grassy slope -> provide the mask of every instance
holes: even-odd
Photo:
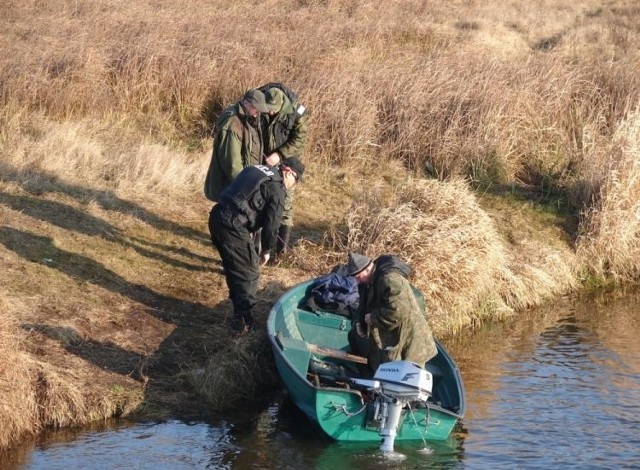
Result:
[[[441,336],[494,315],[509,314],[576,288],[583,269],[600,276],[611,274],[611,259],[625,280],[637,273],[637,225],[618,237],[627,244],[617,245],[597,231],[615,232],[615,219],[632,212],[637,182],[631,169],[612,217],[592,217],[581,233],[576,209],[566,210],[567,201],[587,201],[609,182],[612,194],[620,194],[620,178],[601,178],[606,153],[637,158],[637,146],[612,143],[610,137],[631,111],[638,84],[631,71],[637,60],[636,8],[622,1],[611,7],[592,1],[579,6],[542,2],[492,8],[444,3],[426,11],[420,2],[393,5],[393,15],[370,2],[276,2],[300,23],[299,46],[283,53],[278,46],[291,37],[288,32],[259,27],[251,39],[231,28],[214,35],[210,23],[232,24],[247,32],[251,21],[271,25],[272,8],[196,1],[189,10],[167,1],[156,9],[142,2],[81,2],[50,9],[33,1],[7,7],[3,40],[0,172],[0,359],[0,391],[7,407],[0,409],[0,448],[44,426],[66,426],[130,412],[161,414],[194,409],[194,386],[216,408],[274,382],[256,369],[268,355],[261,334],[231,341],[224,322],[230,308],[217,257],[209,245],[206,222],[209,205],[199,192],[211,149],[207,134],[218,110],[247,88],[286,75],[313,112],[307,155],[310,178],[297,194],[296,255],[263,271],[257,320],[264,323],[270,305],[289,286],[329,269],[350,246],[375,255],[389,250],[414,259],[422,289],[430,294],[435,331]],[[427,168],[446,183],[413,184],[408,168]],[[608,73],[589,75],[590,58],[604,55],[617,65]],[[591,266],[586,260],[609,251],[614,253]],[[575,179],[567,178],[576,164],[582,168]],[[472,192],[460,177],[483,189]],[[579,249],[580,233],[591,237]],[[584,166],[595,181],[591,190]],[[370,229],[378,221],[383,233]]]

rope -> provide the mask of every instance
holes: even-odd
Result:
[[[348,411],[346,407],[346,405],[339,405],[332,403],[330,403],[336,411],[341,411],[348,417],[352,417],[357,415],[361,413],[366,409],[367,405],[365,403],[361,409],[354,413]]]
[[[427,415],[425,419],[424,434],[416,419],[412,408],[410,403],[407,403],[407,405],[414,423],[416,427],[420,430],[420,434],[424,445],[426,449],[427,446],[426,437],[425,437],[428,430],[429,418],[430,413],[430,409],[427,405]]]

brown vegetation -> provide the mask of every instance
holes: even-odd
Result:
[[[640,199],[638,141],[640,102],[638,7],[629,1],[495,3],[339,0],[128,2],[50,0],[3,3],[0,34],[0,309],[0,448],[47,426],[68,426],[134,411],[155,414],[193,406],[190,384],[217,409],[274,383],[262,335],[232,340],[226,336],[227,291],[206,231],[208,204],[200,192],[211,149],[210,135],[218,112],[252,86],[282,80],[296,90],[311,113],[306,159],[309,177],[297,195],[296,252],[278,266],[265,268],[257,317],[264,323],[271,303],[287,288],[344,260],[346,249],[359,249],[373,256],[392,251],[410,260],[433,313],[434,329],[440,335],[543,302],[584,282],[637,281],[640,270]],[[234,380],[239,365],[248,381]]]
[[[626,121],[621,122],[611,142],[602,149],[595,150],[591,156],[596,162],[607,163],[608,167],[600,169],[600,175],[597,186],[598,190],[593,196],[593,203],[586,212],[578,242],[578,254],[585,264],[585,268],[600,277],[611,277],[615,280],[625,282],[637,280],[640,274],[640,234],[639,230],[640,214],[640,115],[636,113],[629,116]],[[604,150],[606,157],[602,158],[599,153]]]

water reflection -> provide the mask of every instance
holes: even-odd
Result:
[[[640,331],[637,316],[638,295],[599,306],[595,299],[579,302],[569,302],[532,313],[509,324],[488,327],[465,344],[461,341],[451,348],[453,354],[460,362],[470,405],[465,421],[470,430],[465,443],[465,462],[485,462],[493,467],[620,468],[637,465],[640,460],[639,418],[640,414],[640,378],[637,367],[640,362],[640,353],[634,345]]]
[[[324,470],[336,470],[345,468],[354,469],[387,469],[391,468],[404,469],[415,469],[419,468],[430,469],[443,469],[458,468],[462,459],[462,442],[457,436],[453,436],[443,442],[427,443],[426,447],[421,443],[400,443],[396,444],[394,453],[390,455],[378,451],[375,444],[333,443],[327,446],[313,463],[313,468]]]
[[[242,449],[241,453],[225,458],[224,463],[229,468],[260,468],[295,469],[308,468],[334,470],[346,468],[356,469],[423,468],[455,468],[450,464],[459,462],[462,457],[461,438],[453,436],[447,441],[439,443],[428,443],[426,449],[422,443],[403,443],[396,446],[396,454],[392,456],[384,455],[377,450],[377,443],[337,443],[326,438],[318,428],[306,418],[288,398],[281,396],[271,406],[259,414],[257,418],[244,426],[236,426],[231,432],[234,442]]]
[[[137,423],[117,422],[83,431],[61,431],[0,457],[1,468],[51,469],[86,468],[170,469],[203,468],[356,469],[477,468],[633,468],[640,462],[640,351],[635,344],[640,334],[639,294],[614,301],[593,298],[566,301],[501,324],[487,325],[472,335],[449,341],[446,345],[461,368],[467,393],[468,410],[463,422],[449,440],[441,443],[396,443],[397,454],[391,457],[380,454],[375,443],[368,445],[330,442],[286,397],[279,396],[264,410],[220,416],[213,420]]]

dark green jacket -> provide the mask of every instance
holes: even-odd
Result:
[[[275,83],[270,85],[279,88],[284,92],[284,101],[280,112],[271,118],[268,114],[261,115],[262,127],[265,149],[265,156],[274,152],[278,152],[283,159],[295,156],[301,156],[306,141],[307,131],[307,120],[308,114],[305,108],[297,102],[297,98],[285,85]],[[294,101],[290,101],[293,96]]]
[[[217,122],[211,161],[205,181],[204,191],[207,198],[213,201],[218,201],[219,195],[235,178],[244,168],[262,163],[263,152],[262,141],[259,128],[258,121],[247,115],[239,101],[225,109],[221,114]]]
[[[361,303],[361,313],[371,313],[369,365],[375,371],[380,364],[384,362],[399,360],[411,361],[423,367],[426,362],[436,355],[437,351],[430,327],[427,322],[424,312],[418,302],[411,286],[399,264],[405,265],[397,257],[384,256],[375,260],[375,268],[370,285],[365,286]]]

